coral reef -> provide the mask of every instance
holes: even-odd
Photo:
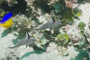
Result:
[[[85,29],[86,25],[84,22],[80,22],[77,26],[74,27],[74,23],[73,25],[74,19],[75,19],[79,20],[79,16],[81,16],[82,12],[82,11],[77,8],[78,7],[73,8],[74,4],[78,2],[78,0],[25,0],[21,1],[26,4],[25,5],[21,4],[19,0],[0,0],[0,21],[4,15],[8,13],[6,12],[13,12],[13,15],[15,16],[12,17],[13,25],[9,28],[15,35],[20,34],[24,34],[24,36],[26,32],[29,32],[30,36],[34,37],[37,40],[33,46],[37,46],[39,48],[44,49],[45,45],[51,42],[57,43],[55,44],[59,47],[63,47],[68,48],[66,47],[70,44],[68,43],[73,43],[70,45],[72,45],[76,48],[77,48],[81,49],[79,48],[85,49],[89,48],[90,49],[89,45],[90,43],[90,33],[87,32],[90,30],[89,25],[87,29]],[[6,6],[7,4],[8,6],[8,8],[2,8]],[[38,27],[39,27],[42,29],[37,29],[37,26]],[[43,23],[47,23],[45,24],[43,26]],[[4,6],[4,2],[6,5]],[[54,20],[52,19],[53,17],[54,19]],[[51,28],[52,26],[53,28],[53,29]],[[36,30],[34,30],[35,28],[36,28]],[[15,8],[14,10],[12,9]],[[69,54],[64,54],[67,55]],[[88,1],[90,0],[86,0]],[[60,25],[59,23],[60,21]],[[24,7],[26,8],[23,8]],[[41,24],[41,27],[40,26]]]

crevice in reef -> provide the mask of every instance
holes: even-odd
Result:
[[[3,2],[0,7],[0,8],[6,11],[18,13],[20,13],[24,14],[27,8],[26,4],[27,6],[27,2],[24,0],[17,0],[18,4],[13,4],[15,5],[11,7],[7,5],[9,4],[5,2]]]

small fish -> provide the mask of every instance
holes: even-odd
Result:
[[[1,21],[1,23],[3,23],[10,19],[13,15],[11,12],[7,14],[6,14]]]
[[[13,23],[11,17],[14,15],[11,13],[7,13],[9,14],[6,14],[0,22],[0,26],[5,27],[3,28],[8,28],[12,26]]]
[[[43,30],[49,28],[53,28],[61,25],[61,22],[57,21],[49,21],[49,22],[43,25],[39,28],[35,28],[32,30]]]
[[[8,28],[12,26],[13,23],[11,19],[10,19],[4,23],[0,24],[0,26],[5,27],[3,28]]]
[[[34,38],[30,37],[28,33],[26,33],[26,37],[19,41],[15,46],[11,47],[8,48],[15,48],[26,44],[26,45],[34,43],[36,41],[38,41]]]

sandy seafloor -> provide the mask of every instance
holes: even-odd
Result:
[[[10,56],[14,59],[12,60],[16,60],[16,56],[17,57],[21,58],[18,60],[75,60],[73,59],[78,60],[85,60],[83,59],[87,60],[88,59],[84,59],[88,57],[88,55],[85,50],[77,50],[77,52],[74,48],[74,47],[71,46],[70,48],[69,46],[67,52],[68,50],[69,54],[68,56],[63,56],[59,53],[55,44],[53,43],[52,42],[48,48],[49,52],[48,53],[46,52],[39,53],[41,52],[39,51],[32,50],[34,49],[31,47],[27,47],[27,49],[25,45],[15,49],[10,49],[7,47],[12,46],[14,45],[12,41],[17,37],[15,36],[11,33],[9,34],[10,31],[6,30],[3,28],[1,28],[0,31],[0,60],[7,60],[6,57],[7,59],[9,55]],[[75,25],[73,26],[76,26],[81,20],[82,21],[86,23],[87,25],[88,23],[90,20],[89,21],[90,15],[90,3],[84,3],[79,5],[79,9],[83,10],[82,11],[82,15],[78,18],[80,18],[80,21],[78,20],[75,20]],[[74,5],[77,6],[78,6],[78,4]],[[88,26],[84,27],[87,28],[87,27]]]

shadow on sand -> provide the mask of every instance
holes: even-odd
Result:
[[[21,60],[26,57],[30,56],[32,54],[41,54],[45,52],[46,52],[46,50],[49,44],[45,44],[47,45],[43,46],[43,49],[41,49],[34,45],[33,48],[34,50],[35,51],[26,53],[21,57],[18,59]]]
[[[89,60],[89,58],[88,54],[86,50],[78,49],[74,49],[80,53],[74,58],[76,59],[71,58],[70,60]]]
[[[7,29],[3,31],[1,35],[1,38],[3,38],[9,34],[10,33],[12,32],[8,29]]]

